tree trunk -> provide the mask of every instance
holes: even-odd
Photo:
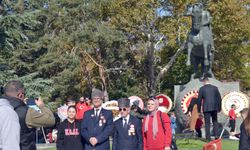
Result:
[[[148,53],[147,51],[148,55],[147,53],[148,57],[147,56],[148,60],[148,77],[149,83],[148,83],[149,85],[148,86],[149,96],[152,95],[156,94],[155,93],[156,86],[155,81],[155,72],[154,59],[155,61],[154,52],[154,42],[152,41],[152,37],[150,37],[150,41],[148,47]]]
[[[84,57],[83,58],[83,62],[82,60],[81,66],[83,74],[84,75],[87,77],[88,83],[88,91],[91,91],[93,89],[93,85],[91,73],[89,68],[87,64],[88,64],[88,63]]]
[[[160,81],[163,76],[169,69],[171,67],[178,56],[184,49],[185,44],[182,44],[180,48],[178,49],[174,55],[175,56],[172,56],[170,60],[167,64],[168,65],[166,65],[162,68],[157,76],[156,81],[156,85],[159,85],[160,83]]]
[[[109,96],[107,91],[107,87],[105,73],[104,67],[101,65],[97,66],[99,67],[98,69],[99,71],[99,75],[102,82],[102,90],[104,93],[104,102],[107,102],[109,100]],[[101,53],[99,52],[97,52],[97,60],[100,65],[101,63],[101,58],[102,60],[101,56]]]

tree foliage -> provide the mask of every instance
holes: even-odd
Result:
[[[191,26],[191,19],[182,16],[186,5],[196,1],[188,0],[171,0],[167,1],[151,0],[78,0],[73,1],[61,0],[43,1],[45,0],[12,1],[2,0],[4,8],[1,12],[0,25],[0,71],[0,82],[3,86],[9,79],[19,79],[25,82],[28,95],[33,96],[42,95],[48,99],[60,101],[72,96],[76,98],[83,94],[89,94],[92,88],[100,88],[107,92],[109,99],[137,95],[144,98],[153,93],[165,93],[172,96],[174,84],[183,84],[189,81],[193,69],[185,66],[186,56],[185,52],[178,53],[172,64],[161,79],[157,82],[157,75],[169,62],[186,39],[189,30]],[[219,1],[207,1],[206,6],[213,16],[212,23],[216,50],[215,61],[213,68],[216,78],[220,80],[240,80],[243,91],[250,88],[249,63],[249,47],[250,31],[249,0],[245,1],[232,0],[232,1],[223,0]]]

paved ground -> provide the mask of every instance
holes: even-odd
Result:
[[[37,149],[40,150],[53,149],[55,149],[56,146],[54,142],[53,144],[37,144]]]

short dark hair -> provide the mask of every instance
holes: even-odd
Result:
[[[231,107],[232,108],[236,106],[235,104],[232,104]]]
[[[209,79],[207,75],[205,74],[202,79],[203,82],[208,81],[209,81]]]
[[[5,95],[9,93],[21,91],[19,90],[22,90],[24,91],[24,86],[22,82],[18,80],[13,80],[9,81],[5,86],[4,89],[4,93]]]

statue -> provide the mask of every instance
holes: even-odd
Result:
[[[193,5],[188,5],[184,13],[184,16],[191,16],[192,18],[192,26],[191,30],[188,35],[187,41],[188,55],[188,59],[186,63],[189,67],[192,64],[194,68],[194,74],[192,75],[192,79],[197,78],[199,69],[199,64],[201,64],[201,68],[202,76],[214,77],[211,69],[213,61],[214,54],[214,44],[212,35],[211,22],[211,17],[209,12],[205,10],[204,11],[203,4],[201,3],[197,3]]]

